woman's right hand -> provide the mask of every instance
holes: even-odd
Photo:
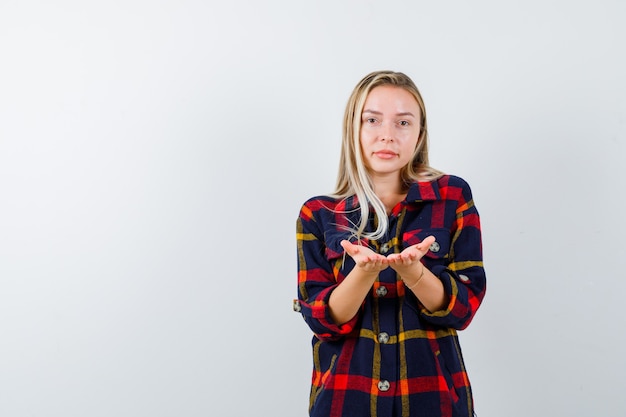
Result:
[[[376,253],[366,246],[351,243],[344,239],[341,244],[345,251],[355,262],[355,266],[335,289],[331,293],[328,303],[331,317],[335,323],[341,324],[345,323],[354,318],[377,277],[380,271],[388,268],[389,262],[385,256]]]
[[[385,269],[389,266],[389,260],[384,256],[373,251],[368,247],[354,244],[346,240],[341,241],[341,245],[349,256],[355,261],[356,266],[366,272],[379,272]]]

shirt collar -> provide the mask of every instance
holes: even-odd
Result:
[[[406,201],[410,203],[413,202],[432,201],[441,199],[440,189],[437,179],[432,181],[419,181],[412,183],[407,194]]]
[[[440,189],[438,180],[433,180],[431,181],[415,181],[410,186],[405,201],[408,203],[412,203],[426,201],[433,201],[441,199]],[[354,195],[346,198],[337,208],[337,210],[344,210],[348,211],[358,209],[358,198]]]

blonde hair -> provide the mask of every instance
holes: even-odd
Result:
[[[342,144],[339,169],[334,197],[345,198],[356,196],[360,211],[360,221],[351,232],[359,239],[363,237],[375,240],[382,238],[388,229],[388,220],[385,206],[375,193],[363,157],[360,142],[361,121],[364,104],[370,91],[379,86],[391,86],[402,88],[414,96],[421,111],[419,136],[412,160],[400,171],[401,179],[407,188],[413,181],[431,181],[444,174],[428,165],[428,138],[426,112],[424,102],[418,89],[411,79],[401,72],[383,71],[376,71],[365,76],[354,88],[346,106],[343,123]],[[365,233],[370,212],[370,203],[378,219],[376,231]]]

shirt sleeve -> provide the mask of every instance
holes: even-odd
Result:
[[[298,298],[295,302],[294,309],[302,314],[306,322],[318,338],[322,340],[337,340],[352,332],[356,324],[358,315],[346,323],[338,324],[331,319],[328,303],[331,294],[338,284],[338,279],[343,276],[337,268],[337,264],[341,263],[342,255],[329,250],[324,240],[324,233],[314,216],[315,212],[305,203],[300,213],[296,226],[297,230],[296,234],[298,257]],[[330,260],[328,254],[332,255]]]
[[[424,319],[432,324],[444,327],[449,327],[461,330],[469,325],[480,305],[484,297],[486,289],[486,278],[483,264],[481,231],[479,214],[474,204],[470,187],[465,181],[458,179],[462,182],[457,202],[456,219],[453,227],[450,251],[450,263],[446,266],[435,266],[431,272],[440,278],[450,302],[445,309],[433,312],[423,309],[421,313]]]

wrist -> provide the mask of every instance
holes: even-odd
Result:
[[[380,271],[375,269],[371,269],[370,267],[356,265],[353,269],[354,274],[358,276],[360,278],[358,279],[371,280],[375,280],[378,278]]]
[[[423,278],[424,277],[425,267],[424,265],[420,263],[421,265],[421,271],[418,276],[418,277],[414,282],[410,284],[408,283],[403,279],[403,281],[406,287],[411,290],[414,290],[418,285]]]

